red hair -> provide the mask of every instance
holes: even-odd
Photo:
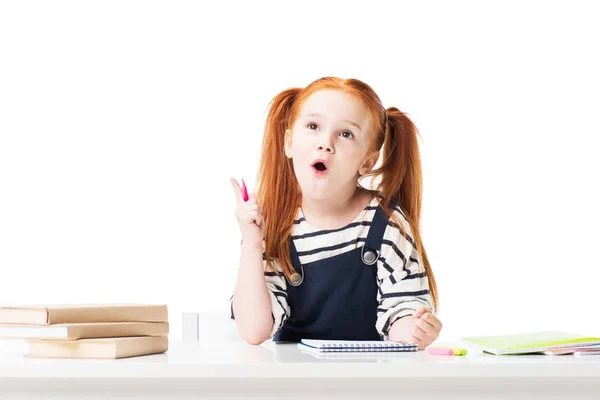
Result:
[[[422,174],[417,129],[411,120],[397,108],[391,107],[386,110],[374,90],[368,84],[356,79],[342,79],[334,77],[324,77],[313,82],[305,88],[293,88],[282,91],[271,100],[266,121],[262,147],[262,155],[257,180],[258,184],[257,199],[262,207],[265,226],[264,236],[267,265],[273,269],[272,260],[277,259],[284,274],[289,278],[294,271],[291,260],[289,242],[294,220],[301,203],[301,191],[293,170],[292,160],[286,157],[284,150],[285,131],[292,128],[306,99],[315,92],[321,90],[338,90],[354,95],[362,101],[369,111],[372,118],[373,150],[383,150],[381,166],[366,175],[379,180],[375,190],[368,190],[380,198],[380,205],[389,217],[391,215],[401,232],[406,235],[400,222],[393,213],[393,204],[399,205],[409,224],[415,244],[428,279],[434,308],[437,308],[437,286],[420,234],[420,223],[422,199]]]

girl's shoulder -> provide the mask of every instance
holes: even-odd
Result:
[[[409,225],[409,222],[404,211],[399,203],[395,202],[390,202],[390,213],[388,217],[389,221],[400,220],[401,225]],[[375,206],[375,208],[379,207],[384,201],[383,196],[379,192],[374,193],[371,201],[370,206]]]
[[[390,205],[390,211],[388,217],[388,222],[384,236],[392,240],[398,240],[402,238],[412,241],[412,231],[410,223],[405,212],[399,203],[392,202]],[[374,201],[380,208],[382,202],[384,201],[381,196],[374,196]]]

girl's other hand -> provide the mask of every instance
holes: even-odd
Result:
[[[419,349],[423,349],[429,345],[438,338],[442,327],[441,321],[433,314],[429,308],[424,307],[420,307],[413,315],[414,332],[410,334],[416,339],[415,343],[419,344]]]
[[[389,332],[389,340],[392,341],[411,344],[417,344],[419,350],[423,350],[437,339],[442,327],[441,321],[433,315],[430,309],[425,307],[420,307],[413,315],[402,318],[394,322]]]

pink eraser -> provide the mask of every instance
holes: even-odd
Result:
[[[452,356],[454,353],[452,349],[443,348],[435,347],[428,347],[427,350],[428,354],[435,355],[443,355]]]
[[[242,189],[242,194],[244,201],[248,201],[248,194],[246,186],[244,181],[242,178],[242,184],[241,191]]]

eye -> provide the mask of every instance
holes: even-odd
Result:
[[[317,127],[319,126],[315,123],[312,123],[312,122],[308,124],[307,127],[312,130],[314,130],[310,127],[312,126]]]
[[[354,136],[351,132],[347,131],[343,131],[340,135],[345,138],[354,138]]]

